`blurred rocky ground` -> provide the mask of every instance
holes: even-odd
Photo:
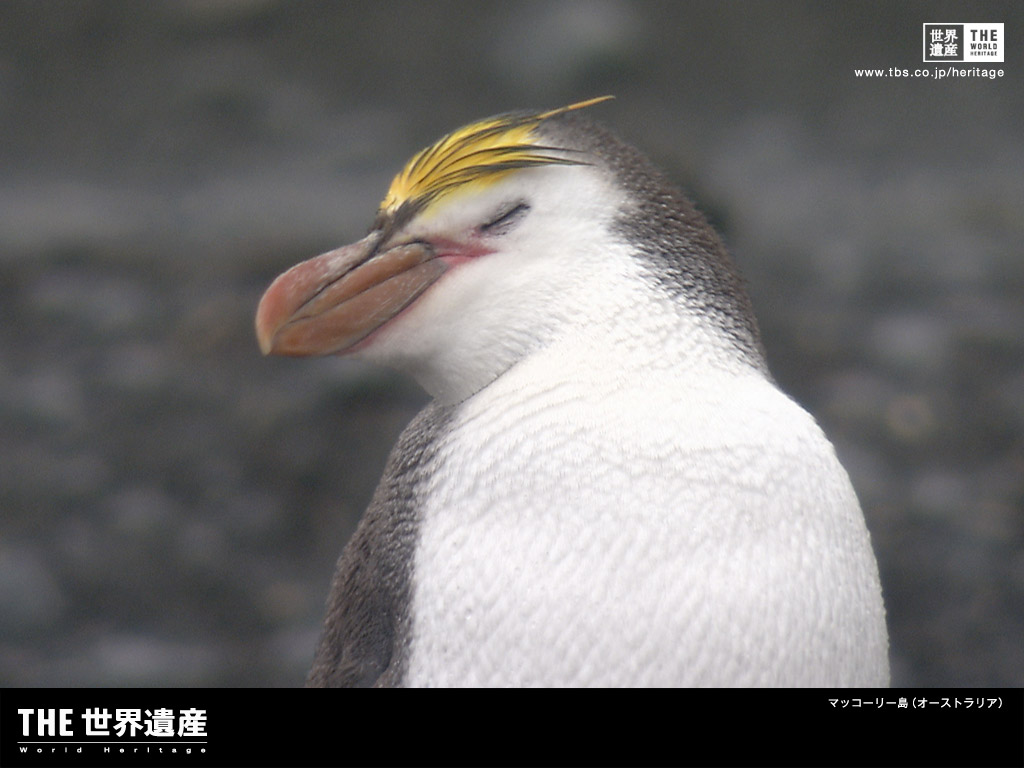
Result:
[[[879,558],[889,612],[895,685],[1024,686],[1024,56],[1024,5],[1006,3],[639,3],[616,0],[487,3],[214,1],[61,3],[8,0],[0,5],[0,686],[300,685],[310,662],[333,564],[371,493],[392,440],[425,399],[412,382],[343,360],[263,360],[252,336],[252,316],[262,290],[282,268],[362,235],[391,176],[412,152],[458,124],[510,108],[554,106],[607,92],[618,97],[593,113],[644,149],[690,190],[725,233],[750,284],[776,378],[827,428],[860,493]],[[857,78],[854,68],[921,68],[921,23],[935,21],[1005,22],[1007,57],[998,79]]]

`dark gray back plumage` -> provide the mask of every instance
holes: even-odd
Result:
[[[307,683],[309,687],[396,687],[401,685],[405,670],[411,622],[410,611],[412,568],[418,528],[419,485],[432,469],[436,435],[443,430],[451,411],[431,404],[417,416],[403,432],[389,458],[374,496],[356,531],[340,557],[332,584],[325,623]]]

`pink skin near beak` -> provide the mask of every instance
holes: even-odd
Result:
[[[256,315],[256,332],[261,350],[266,355],[310,356],[342,353],[348,351],[407,307],[446,271],[447,266],[430,245],[418,242],[395,246],[378,252],[370,257],[378,236],[371,235],[355,243],[336,249],[294,266],[276,279],[262,297]]]

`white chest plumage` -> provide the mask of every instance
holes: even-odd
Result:
[[[411,647],[406,683],[412,685],[887,685],[887,643],[877,570],[858,503],[846,475],[814,421],[757,371],[700,367],[698,376],[648,360],[645,366],[612,344],[603,360],[591,346],[556,345],[518,365],[462,406],[439,448],[436,471],[426,489],[413,570]]]

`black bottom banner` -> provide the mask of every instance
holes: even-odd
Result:
[[[1024,690],[963,690],[515,691],[446,691],[397,693],[285,690],[149,689],[112,690],[8,689],[0,691],[0,765],[11,768],[158,766],[171,767],[230,766],[487,765],[932,766],[1024,766]]]

